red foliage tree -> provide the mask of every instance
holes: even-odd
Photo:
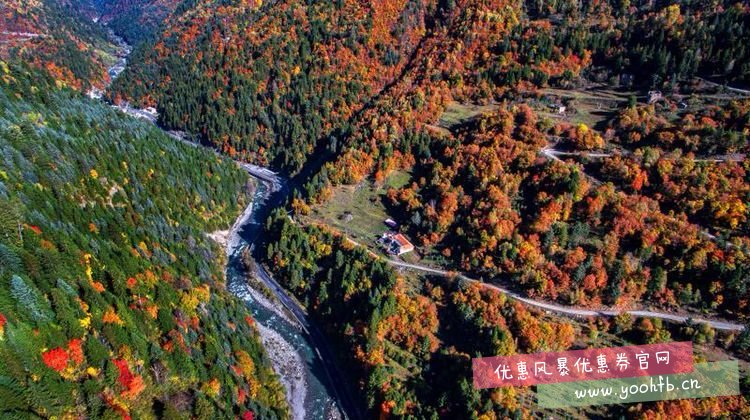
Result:
[[[84,362],[84,356],[82,348],[82,339],[71,339],[68,344],[68,354],[71,360],[76,364],[80,364]]]
[[[60,347],[52,349],[42,353],[42,359],[45,364],[50,368],[58,372],[63,371],[67,366],[69,360],[69,356],[67,351]]]

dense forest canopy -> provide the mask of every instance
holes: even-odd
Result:
[[[157,415],[166,418],[228,418],[252,413],[262,418],[287,418],[283,391],[263,350],[252,318],[244,305],[226,291],[218,258],[220,251],[203,233],[230,225],[243,203],[238,195],[248,178],[229,161],[174,141],[154,127],[125,116],[104,105],[88,101],[25,66],[0,61],[0,284],[0,418],[60,417],[145,418]]]
[[[659,320],[634,319],[627,315],[608,320],[601,318],[580,323],[544,315],[496,291],[456,281],[441,280],[416,282],[400,275],[390,266],[340,234],[325,227],[298,225],[282,211],[278,211],[267,222],[266,260],[283,286],[294,294],[323,325],[339,350],[340,360],[359,383],[360,394],[372,417],[408,418],[530,418],[552,414],[536,408],[530,387],[506,387],[478,391],[472,384],[471,357],[555,351],[614,343],[653,343],[687,339],[699,344],[721,342],[716,332],[704,326],[687,326],[671,330]],[[599,412],[554,412],[559,415],[649,418],[656,416],[713,417],[736,414],[742,417],[750,414],[750,408],[744,396],[700,400],[694,404],[687,400],[647,403],[629,407],[610,406]],[[747,393],[748,382],[744,379],[742,392]]]
[[[115,47],[99,20],[137,47],[105,98],[115,104],[157,108],[161,127],[187,131],[232,158],[254,162],[293,176],[292,209],[278,209],[268,220],[256,253],[284,288],[300,302],[333,343],[339,364],[351,375],[369,416],[384,418],[524,418],[555,415],[615,418],[750,417],[746,365],[739,396],[612,406],[550,413],[535,408],[530,387],[476,390],[471,383],[471,357],[683,340],[695,342],[695,361],[750,355],[750,331],[722,332],[692,321],[680,324],[622,315],[613,318],[565,319],[527,307],[490,287],[497,283],[537,300],[590,308],[640,308],[749,322],[750,312],[750,161],[747,157],[750,126],[750,5],[736,0],[396,0],[392,1],[128,0],[4,2],[2,56],[17,62],[0,65],[0,144],[4,158],[0,174],[0,282],[0,353],[0,409],[9,415],[133,417],[288,417],[282,390],[262,350],[254,323],[242,305],[226,293],[213,247],[202,232],[228,226],[245,199],[236,195],[248,180],[226,160],[168,139],[156,129],[84,100],[63,86],[81,90],[109,83],[104,71]],[[358,190],[372,185],[385,191],[367,202],[397,220],[398,229],[416,243],[417,262],[469,274],[480,282],[415,275],[396,270],[379,254],[326,224],[303,217],[327,205],[346,185]],[[387,182],[395,172],[405,180],[394,186]],[[16,63],[25,60],[46,77]]]
[[[182,12],[156,42],[137,51],[133,57],[133,64],[117,81],[111,95],[114,101],[128,100],[137,104],[157,106],[162,124],[200,134],[230,155],[265,163],[293,172],[299,170],[318,145],[320,139],[328,136],[361,108],[362,104],[399,73],[412,55],[434,12],[435,4],[408,1],[392,9],[384,6],[326,2],[305,3],[294,0],[267,3],[239,1],[195,1],[191,6],[183,5]]]
[[[312,152],[328,146],[338,150],[351,140],[358,149],[382,138],[398,138],[405,129],[435,120],[449,99],[483,101],[503,99],[512,88],[530,83],[536,86],[564,86],[583,76],[647,87],[658,87],[700,76],[728,82],[748,83],[750,75],[747,53],[749,13],[746,4],[730,1],[716,1],[706,9],[706,1],[658,2],[463,1],[434,3],[419,1],[363,4],[346,2],[317,2],[308,4],[294,0],[267,3],[238,1],[193,1],[181,6],[160,38],[135,53],[131,67],[116,84],[111,98],[159,108],[162,124],[198,133],[230,154],[296,173]],[[389,152],[370,150],[367,154],[385,164],[378,155]]]
[[[510,110],[501,109],[458,131],[456,136],[420,139],[429,145],[429,157],[421,158],[414,167],[414,182],[402,188],[389,190],[387,201],[400,220],[405,220],[409,230],[423,245],[431,245],[460,268],[524,288],[529,295],[556,299],[572,304],[627,306],[636,302],[653,302],[677,309],[692,306],[748,317],[748,261],[745,211],[722,207],[722,203],[745,208],[747,163],[695,163],[691,159],[658,155],[612,158],[599,169],[602,178],[616,182],[602,185],[588,175],[594,168],[536,158],[539,150],[546,145],[546,137],[539,129],[539,122],[527,106]],[[724,245],[707,237],[700,226],[716,226],[731,228],[737,245]],[[581,126],[571,130],[576,139],[592,134]],[[674,217],[684,210],[685,217]]]
[[[61,2],[50,0],[7,0],[0,3],[0,58],[5,59],[11,58],[26,62],[49,73],[57,82],[81,90],[87,90],[92,87],[103,88],[109,81],[107,68],[114,60],[116,49],[106,31],[87,16],[81,15],[77,6],[78,2]]]

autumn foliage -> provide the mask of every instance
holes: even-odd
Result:
[[[68,365],[69,357],[68,352],[64,349],[59,347],[49,350],[42,353],[42,359],[45,364],[50,368],[58,372],[62,372]]]
[[[220,250],[202,233],[230,225],[246,202],[237,196],[248,176],[213,153],[174,143],[153,125],[130,119],[106,105],[87,99],[75,91],[58,88],[54,81],[25,64],[0,62],[0,107],[13,124],[0,129],[0,146],[8,159],[0,171],[0,183],[5,199],[0,200],[0,281],[4,293],[0,293],[0,376],[8,380],[0,388],[0,418],[23,412],[34,412],[57,418],[153,418],[159,413],[171,419],[177,411],[198,417],[231,417],[252,409],[266,417],[285,418],[287,411],[282,389],[262,349],[256,328],[242,319],[253,315],[225,289],[217,260]],[[235,364],[234,356],[223,348],[225,342],[237,351],[244,351],[246,362],[255,366],[252,380],[230,370],[214,371],[214,366]],[[203,393],[204,385],[214,378],[221,392]],[[223,401],[223,395],[237,395],[240,388],[249,394],[242,400]],[[236,320],[232,325],[218,318]]]

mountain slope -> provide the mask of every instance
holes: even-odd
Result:
[[[34,67],[45,70],[60,83],[82,91],[93,87],[103,88],[110,81],[106,68],[116,60],[114,54],[118,51],[107,33],[80,10],[76,3],[62,3],[50,0],[35,0],[29,1],[9,0],[0,3],[0,58],[7,58],[11,57],[31,63]]]
[[[583,320],[563,319],[525,305],[495,290],[453,279],[447,281],[429,277],[415,279],[406,272],[398,272],[381,258],[375,257],[364,247],[355,245],[341,233],[322,226],[305,226],[289,217],[285,211],[276,211],[267,222],[267,263],[280,283],[303,303],[312,317],[320,322],[339,350],[340,361],[359,385],[359,393],[366,401],[370,418],[420,419],[517,418],[655,418],[748,417],[750,406],[747,401],[748,385],[743,379],[742,395],[696,400],[678,400],[576,408],[563,411],[544,409],[537,404],[531,386],[476,389],[472,382],[472,357],[523,354],[621,345],[690,340],[695,342],[696,361],[716,356],[715,347],[705,353],[702,344],[708,342],[726,348],[727,343],[709,328],[694,326],[670,326],[660,320],[636,319],[626,316],[609,321],[602,318]]]
[[[162,124],[200,134],[230,154],[283,168],[291,172],[297,171],[316,147],[361,108],[372,96],[397,77],[405,67],[432,21],[437,6],[432,2],[413,1],[361,3],[347,2],[305,2],[289,0],[268,3],[240,1],[204,1],[185,2],[155,45],[137,50],[131,60],[134,65],[124,72],[112,88],[112,99],[157,106]]]
[[[704,14],[701,0],[677,4],[615,1],[570,3],[467,0],[437,2],[412,0],[362,3],[347,1],[305,3],[295,0],[267,2],[197,0],[183,3],[158,39],[134,54],[130,68],[114,86],[111,99],[158,107],[163,125],[197,133],[227,153],[295,173],[314,155],[326,148],[338,154],[352,147],[337,169],[344,173],[373,173],[387,167],[393,150],[408,156],[409,152],[399,139],[405,131],[435,123],[450,100],[479,103],[517,99],[524,91],[547,86],[572,86],[592,80],[628,80],[639,88],[665,88],[697,75],[727,81],[747,83],[750,70],[747,64],[750,11],[743,4],[727,0]]]
[[[230,225],[243,203],[237,196],[248,178],[229,161],[218,159],[212,153],[177,143],[152,126],[124,116],[108,107],[84,99],[70,91],[57,89],[52,80],[21,65],[0,63],[0,285],[0,343],[0,417],[148,418],[155,415],[166,418],[230,418],[251,413],[262,418],[287,418],[283,390],[265,355],[252,319],[244,305],[225,290],[219,258],[222,254],[203,232]]]
[[[132,45],[136,45],[151,38],[156,32],[162,23],[175,9],[180,2],[179,0],[87,0],[98,15],[99,21],[106,25]]]

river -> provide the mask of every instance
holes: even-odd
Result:
[[[228,290],[243,300],[255,318],[264,345],[276,372],[281,378],[294,419],[317,419],[362,418],[359,408],[353,401],[348,383],[333,361],[333,354],[324,336],[308,318],[304,311],[259,264],[254,264],[256,273],[249,273],[242,258],[245,250],[253,250],[253,245],[263,233],[263,224],[273,209],[283,205],[290,192],[289,182],[266,169],[238,162],[239,166],[246,170],[258,181],[251,203],[230,230],[227,239],[227,264],[225,272]],[[116,37],[122,51],[117,62],[109,71],[113,81],[125,68],[131,47]],[[156,123],[154,111],[145,111],[124,105],[115,107],[128,114]],[[251,288],[248,279],[253,275],[275,295],[275,302],[268,299],[258,290]],[[197,146],[174,132],[166,132],[170,136],[193,146]],[[90,97],[101,98],[100,92],[89,92]]]
[[[250,209],[235,228],[228,239],[226,276],[228,289],[243,300],[251,311],[260,328],[264,345],[273,362],[276,371],[281,377],[287,392],[287,397],[295,419],[320,419],[341,417],[328,376],[324,362],[316,352],[309,333],[304,329],[302,324],[279,302],[272,302],[247,284],[249,275],[243,261],[243,252],[254,243],[262,232],[262,228],[265,218],[273,207],[271,206],[272,196],[269,191],[272,185],[261,180],[257,186]]]

